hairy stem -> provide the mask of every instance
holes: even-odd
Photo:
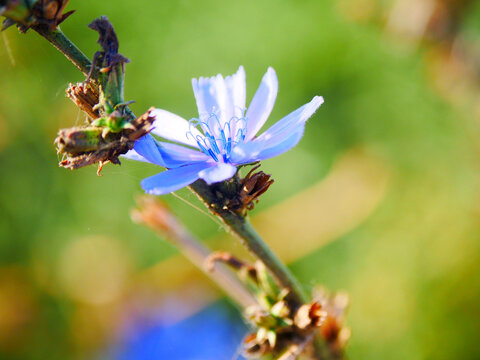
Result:
[[[296,309],[300,306],[309,301],[297,280],[290,271],[271,250],[256,231],[251,225],[247,218],[235,213],[220,207],[215,207],[217,200],[207,184],[202,180],[198,180],[189,187],[217,216],[221,218],[230,231],[238,237],[244,246],[260,260],[262,261],[276,279],[281,287],[289,289],[288,301],[292,309]]]
[[[52,30],[45,26],[36,26],[32,28],[39,34],[47,40],[75,65],[83,74],[88,75],[91,68],[92,64],[90,60],[74,43],[69,40],[59,28]]]

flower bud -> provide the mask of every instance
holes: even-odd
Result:
[[[0,15],[5,17],[15,22],[23,23],[27,21],[31,15],[30,1],[24,0],[0,0]]]
[[[4,22],[3,29],[16,23],[18,26],[21,32],[26,32],[29,28],[37,26],[46,26],[48,29],[53,30],[75,11],[70,11],[66,13],[63,12],[69,0],[0,0],[0,15],[6,16],[7,20]]]
[[[129,126],[128,117],[126,113],[126,106],[127,104],[124,100],[124,81],[125,63],[129,63],[129,59],[118,53],[119,43],[117,36],[112,25],[106,17],[100,17],[89,24],[89,27],[99,33],[99,38],[98,42],[103,49],[96,53],[92,62],[92,68],[86,82],[94,75],[99,85],[99,101],[93,110],[100,110],[105,116],[95,125],[107,127],[111,132],[118,132]]]

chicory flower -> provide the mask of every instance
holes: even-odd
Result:
[[[230,179],[237,171],[237,167],[274,157],[294,147],[299,141],[303,134],[306,122],[323,102],[323,98],[317,95],[309,102],[283,118],[257,137],[256,135],[266,121],[272,110],[278,92],[278,81],[275,71],[270,67],[264,76],[261,83],[248,108],[245,108],[246,96],[245,71],[241,66],[234,75],[223,78],[220,74],[210,78],[193,79],[192,83],[200,118],[188,121],[177,115],[161,109],[153,110],[152,115],[156,117],[151,134],[147,135],[135,143],[134,149],[128,152],[125,157],[136,160],[146,161],[169,169],[145,179],[140,183],[146,192],[157,195],[166,194],[187,186],[199,179],[203,179],[209,184],[215,183]],[[158,141],[152,134],[172,142]]]

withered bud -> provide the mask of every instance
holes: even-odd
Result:
[[[266,174],[262,171],[254,172],[260,167],[260,163],[257,166],[253,167],[247,175],[240,182],[239,190],[235,197],[228,203],[228,208],[238,213],[244,214],[248,210],[252,210],[258,201],[260,196],[267,191],[274,181],[271,177],[271,175]]]
[[[341,292],[331,295],[323,288],[319,288],[315,290],[314,298],[321,303],[326,313],[326,318],[320,330],[323,337],[328,344],[331,350],[341,354],[350,336],[351,332],[349,328],[345,326],[345,317],[349,302],[348,294]]]
[[[58,136],[55,141],[58,153],[73,155],[81,154],[87,152],[94,151],[99,148],[100,144],[104,141],[102,137],[103,128],[98,127],[89,126],[87,127],[75,127],[67,129],[63,129],[59,130]]]
[[[4,16],[9,20],[8,24],[4,24],[4,28],[8,27],[16,22],[26,22],[31,15],[31,12],[29,4],[26,0],[0,0],[0,16]]]
[[[249,278],[255,282],[257,282],[257,272],[254,266],[241,260],[230,253],[221,251],[217,251],[209,255],[205,261],[205,266],[208,271],[214,271],[215,263],[219,262],[224,264],[228,266],[237,272],[243,279]]]
[[[5,0],[0,2],[0,15],[4,15],[9,21],[3,24],[5,28],[15,23],[18,25],[20,32],[26,32],[29,28],[36,27],[46,27],[50,30],[54,30],[57,26],[68,18],[75,11],[70,11],[66,13],[63,12],[69,0],[39,0],[35,1],[19,0]]]
[[[34,4],[33,9],[33,14],[36,19],[37,25],[46,25],[52,30],[56,28],[59,24],[66,20],[75,11],[70,11],[66,13],[63,12],[69,0],[39,0]]]
[[[168,235],[172,233],[178,225],[178,224],[175,218],[171,213],[166,203],[157,198],[150,196],[142,196],[137,198],[137,205],[139,206],[131,211],[131,217],[134,222],[145,225],[156,232]]]
[[[88,26],[89,28],[98,32],[99,34],[99,38],[97,42],[102,48],[105,54],[113,55],[118,53],[119,47],[119,43],[118,38],[114,30],[113,25],[109,21],[107,17],[103,16],[99,18],[92,21]]]
[[[345,347],[351,335],[351,330],[347,327],[343,326],[342,324],[338,323],[336,319],[327,315],[327,316],[323,325],[321,328],[321,332],[322,336],[329,345],[332,350],[336,352],[341,352]]]
[[[116,133],[111,132],[105,135],[104,128],[88,126],[60,130],[56,139],[57,151],[66,157],[65,159],[60,162],[60,166],[74,170],[86,166],[99,163],[99,169],[97,173],[99,174],[104,163],[111,162],[115,164],[120,164],[119,156],[126,153],[133,148],[135,141],[148,133],[151,129],[154,119],[151,115],[153,107],[145,113],[131,122],[132,126]]]
[[[99,94],[98,87],[91,83],[78,83],[76,84],[70,84],[66,91],[67,95],[76,105],[79,108],[84,112],[92,119],[98,119],[101,115],[98,109],[94,110],[94,108],[99,102]]]
[[[322,326],[327,316],[327,312],[322,309],[322,305],[318,302],[314,302],[310,304],[305,304],[300,307],[296,313],[294,319],[294,323],[299,329],[305,330],[310,328],[314,328]]]
[[[251,359],[259,358],[268,354],[272,352],[273,349],[271,347],[268,340],[264,338],[265,339],[258,339],[256,333],[252,333],[247,336],[244,341],[243,350],[244,356],[248,358],[253,358]]]
[[[100,67],[99,80],[105,92],[118,92],[118,94],[114,94],[116,99],[112,101],[114,106],[123,101],[123,81],[124,63],[129,63],[129,59],[118,53],[119,47],[119,41],[112,24],[109,21],[107,17],[103,16],[89,23],[89,28],[98,32],[99,36],[97,43],[101,46],[102,50],[95,53],[90,73],[87,78],[86,83],[90,79],[98,66]],[[108,90],[107,87],[116,88]],[[111,94],[106,94],[107,98]]]

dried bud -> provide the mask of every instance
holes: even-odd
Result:
[[[347,294],[342,292],[330,296],[324,289],[321,288],[316,290],[316,294],[314,296],[322,305],[326,313],[325,321],[321,327],[321,333],[326,342],[328,343],[331,350],[340,354],[343,350],[350,336],[350,329],[344,325],[345,323],[345,315],[348,307],[349,299]]]
[[[66,13],[63,12],[69,0],[4,0],[0,2],[0,15],[7,17],[7,21],[4,24],[4,29],[16,22],[21,32],[26,32],[29,28],[36,27],[45,27],[53,31],[57,26],[69,17],[75,11],[71,11]]]
[[[249,358],[253,358],[253,359],[261,357],[271,353],[272,349],[267,339],[258,339],[256,333],[247,336],[244,341],[243,351],[245,357]]]
[[[66,91],[68,97],[83,111],[92,119],[98,119],[101,115],[98,109],[94,111],[94,107],[98,104],[99,100],[99,94],[98,89],[95,85],[91,83],[87,84],[81,83],[75,84],[70,84]]]
[[[91,69],[86,81],[86,84],[94,74],[100,85],[100,94],[97,108],[101,108],[106,115],[112,115],[116,113],[115,119],[120,119],[125,117],[124,110],[127,104],[124,100],[124,64],[129,62],[129,59],[118,53],[119,43],[117,36],[112,25],[106,17],[100,17],[89,24],[89,27],[99,33],[99,37],[98,42],[103,50],[95,53]],[[127,122],[112,121],[111,131],[120,131]],[[110,126],[108,122],[105,126]]]
[[[78,128],[64,129],[60,130],[55,141],[58,152],[67,157],[60,162],[60,166],[73,170],[82,167],[94,164],[99,162],[99,174],[104,163],[111,162],[115,164],[120,164],[119,156],[132,149],[136,140],[147,134],[151,129],[154,117],[149,114],[154,110],[151,108],[147,112],[130,123],[131,127],[122,130],[121,132],[115,133],[110,132],[105,135],[104,128],[91,126]]]
[[[143,224],[155,231],[164,234],[168,236],[176,231],[179,226],[177,221],[170,211],[166,203],[154,197],[148,196],[142,196],[137,199],[138,208],[132,210],[131,215],[132,220],[137,223]]]
[[[102,133],[103,129],[98,127],[89,126],[87,127],[76,127],[68,129],[61,129],[55,142],[57,146],[57,151],[63,154],[76,155],[87,152],[94,151],[100,147],[100,144],[105,141],[102,137]]]
[[[320,327],[324,322],[327,316],[327,312],[322,309],[322,305],[317,302],[312,302],[314,303],[302,305],[299,309],[295,315],[294,320],[295,325],[299,328],[303,330],[311,328]]]
[[[52,30],[54,29],[75,11],[70,11],[66,13],[63,12],[69,0],[39,0],[34,4],[33,9],[33,14],[36,20],[36,25],[46,25]]]
[[[258,201],[260,196],[267,191],[274,181],[271,177],[271,175],[266,174],[262,171],[254,173],[260,166],[260,163],[257,166],[253,167],[247,175],[240,182],[238,192],[228,205],[228,208],[238,213],[244,214],[247,210],[252,210]]]
[[[5,17],[11,21],[5,28],[11,25],[16,22],[22,23],[27,21],[31,15],[31,12],[28,0],[0,0],[0,15]]]
[[[205,266],[208,271],[213,271],[216,262],[221,262],[228,266],[237,272],[243,280],[251,280],[255,283],[258,283],[257,276],[257,272],[254,266],[243,261],[231,254],[227,252],[218,251],[209,255],[205,261]]]

